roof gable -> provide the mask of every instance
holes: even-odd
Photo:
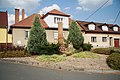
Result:
[[[45,18],[48,14],[55,15],[63,16],[70,17],[70,15],[64,13],[55,9],[52,10],[44,15],[42,18]]]

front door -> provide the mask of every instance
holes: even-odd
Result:
[[[114,47],[119,47],[119,39],[114,39]]]

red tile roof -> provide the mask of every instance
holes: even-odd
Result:
[[[39,17],[40,21],[40,22],[42,26],[42,27],[47,28],[48,26],[44,20],[42,19],[41,18],[40,20],[41,16],[40,14],[32,14],[32,15],[20,21],[19,22],[12,25],[11,24],[11,28],[15,28],[17,27],[21,28],[19,27],[24,28],[22,27],[27,28],[28,28],[32,27],[33,23],[34,20],[37,15]]]
[[[48,14],[57,15],[70,17],[70,15],[64,13],[55,9],[52,10],[44,15],[42,18],[45,18]]]
[[[117,33],[115,34],[120,34],[120,27],[117,25],[110,24],[102,23],[93,22],[81,21],[77,21],[79,20],[75,21],[78,23],[79,27],[81,27],[83,31],[91,33],[115,33],[113,34]],[[89,30],[88,27],[88,25],[91,23],[95,24],[95,30]],[[103,31],[102,28],[103,25],[107,25],[108,27],[108,31]],[[113,31],[113,27],[116,26],[119,28],[118,31]]]
[[[8,25],[8,18],[7,11],[5,12],[0,12],[0,27],[5,27],[5,29]]]

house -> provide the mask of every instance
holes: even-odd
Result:
[[[5,12],[1,12],[0,10],[0,47],[4,48],[2,47],[12,46],[12,35],[10,34],[8,34],[8,18],[7,11]]]
[[[19,9],[15,9],[15,24],[14,24],[10,26],[10,30],[9,33],[12,34],[13,44],[15,46],[26,46],[27,44],[28,39],[29,35],[30,29],[32,26],[33,22],[35,18],[35,16],[38,16],[40,20],[40,22],[43,28],[45,28],[47,37],[47,40],[51,43],[57,43],[58,41],[58,23],[60,20],[63,24],[63,34],[65,39],[67,39],[68,34],[68,30],[70,22],[69,21],[70,15],[68,15],[55,9],[49,12],[44,15],[41,16],[40,14],[33,14],[24,19],[24,17],[20,22],[19,19]],[[23,17],[25,13],[24,14],[24,10],[22,10],[22,17]]]
[[[120,27],[117,25],[102,23],[91,22],[81,21],[76,21],[79,25],[80,28],[81,26],[81,30],[84,37],[84,43],[88,43],[93,44],[91,45],[95,48],[102,47],[120,47]]]
[[[15,9],[15,24],[11,25],[10,27],[10,31],[9,31],[13,36],[12,35],[13,41],[13,45],[17,46],[26,46],[27,44],[28,39],[29,35],[30,29],[34,20],[35,16],[38,16],[40,20],[40,22],[43,28],[45,28],[47,37],[47,40],[51,43],[57,43],[58,41],[58,26],[62,26],[63,30],[63,35],[66,40],[69,33],[68,29],[69,29],[70,24],[72,20],[71,21],[70,15],[64,13],[60,11],[54,9],[47,13],[43,15],[37,14],[33,14],[24,19],[24,10],[22,10],[22,16],[23,18],[20,22],[19,19],[19,9]],[[94,48],[99,47],[119,47],[120,45],[120,27],[117,25],[101,23],[92,22],[80,21],[76,21],[76,22],[84,37],[84,43],[88,43],[92,44]],[[58,22],[62,22],[62,25],[59,25]]]

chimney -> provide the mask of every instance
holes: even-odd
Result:
[[[63,33],[63,23],[62,22],[58,22],[58,42],[61,44],[63,44],[64,40]]]
[[[15,23],[19,22],[19,9],[15,9]]]
[[[23,20],[25,16],[23,15],[25,15],[25,11],[26,10],[22,9],[22,20]]]

